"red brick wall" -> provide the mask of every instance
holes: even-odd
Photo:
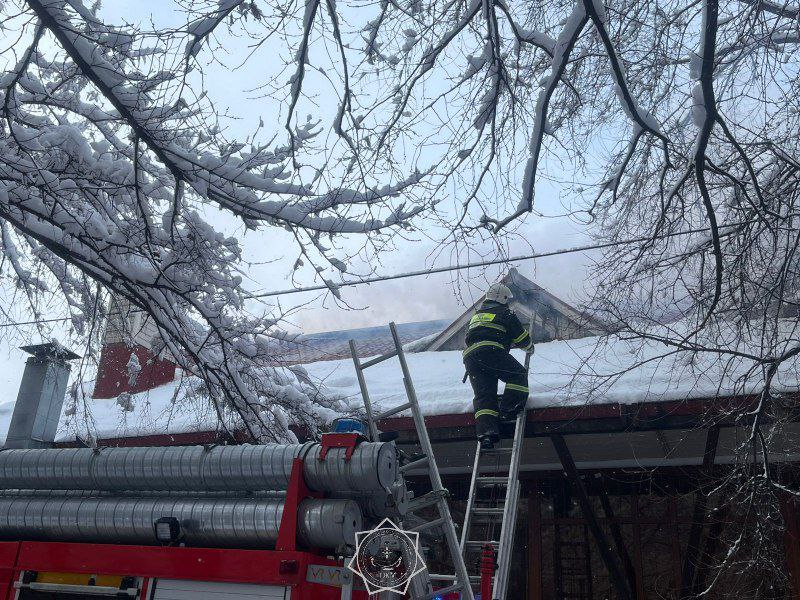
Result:
[[[121,342],[103,345],[98,370],[98,374],[93,393],[93,398],[113,398],[124,392],[135,393],[145,391],[174,380],[176,366],[173,362],[156,358],[149,350],[139,345],[129,346]],[[141,366],[141,370],[133,387],[129,383],[129,377],[127,366],[131,353],[135,353]]]

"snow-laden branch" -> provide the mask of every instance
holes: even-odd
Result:
[[[196,56],[200,51],[204,42],[225,20],[231,13],[242,5],[245,0],[219,0],[217,9],[210,14],[205,15],[189,25],[188,29],[191,39],[187,45],[184,54],[188,58]],[[82,12],[81,16],[87,18]]]
[[[534,120],[529,149],[529,156],[523,172],[522,187],[522,196],[515,211],[499,221],[486,216],[486,220],[495,224],[494,229],[496,233],[508,224],[533,208],[537,172],[544,139],[548,124],[548,111],[552,97],[555,92],[568,65],[571,53],[588,20],[586,12],[582,4],[578,3],[574,7],[562,29],[554,47],[549,75],[545,76],[540,83],[542,89],[539,93],[534,111]]]
[[[403,189],[403,185],[383,186],[384,194],[372,190],[365,193],[349,189],[333,190],[320,195],[303,185],[286,183],[252,173],[245,162],[228,157],[200,156],[178,145],[164,125],[164,119],[170,116],[163,108],[143,104],[141,95],[121,68],[110,63],[90,42],[85,32],[79,33],[71,17],[60,0],[32,0],[29,4],[84,74],[114,107],[125,122],[159,159],[177,181],[185,182],[200,195],[220,202],[224,207],[248,219],[281,221],[308,229],[336,233],[366,232],[379,230],[406,221],[425,209],[419,206],[407,211],[395,210],[390,218],[362,221],[341,216],[316,216],[312,200],[310,209],[294,206],[291,200],[263,200],[257,193],[304,198],[320,198],[319,205],[331,206],[331,197],[339,204],[366,202],[374,203],[392,197]],[[291,151],[304,140],[314,135],[309,126],[304,126],[293,132]],[[300,91],[302,74],[293,81],[293,99]],[[307,10],[307,25],[310,31],[316,9]],[[307,57],[303,53],[299,64],[303,65]],[[315,0],[310,0],[309,5],[317,6]],[[271,156],[265,155],[260,160],[269,160]]]
[[[100,212],[75,212],[76,202],[71,198],[87,192],[78,176],[83,175],[93,179],[96,174],[75,172],[72,180],[60,179],[51,173],[41,171],[31,161],[19,160],[11,166],[0,166],[0,216],[17,230],[34,239],[51,252],[148,312],[161,332],[170,354],[186,369],[201,375],[211,390],[216,390],[236,409],[254,438],[282,437],[282,429],[273,429],[262,399],[274,385],[268,374],[254,368],[258,355],[269,356],[268,338],[257,335],[263,324],[234,316],[229,310],[241,305],[242,300],[236,290],[241,278],[230,269],[209,272],[210,265],[232,264],[230,254],[238,251],[234,240],[217,240],[217,235],[191,214],[187,214],[168,232],[158,226],[147,232],[126,228],[130,223],[120,222],[110,201],[106,206],[107,216]],[[310,406],[321,401],[298,388],[288,406]],[[145,238],[160,250],[156,256],[143,256],[137,249]],[[61,141],[51,135],[52,144]],[[102,194],[95,199],[102,202]]]
[[[615,83],[615,90],[623,111],[639,128],[659,138],[666,144],[666,140],[655,117],[647,111],[642,109],[631,91],[627,78],[625,66],[618,54],[607,29],[608,25],[608,16],[602,0],[583,0],[584,9],[591,20],[601,39],[610,63]]]
[[[772,2],[768,0],[738,0],[738,1],[748,5],[754,6],[758,9],[781,17],[784,17],[795,20],[800,16],[800,7],[789,2],[784,3]]]
[[[715,56],[714,51],[716,44],[719,6],[717,0],[703,0],[703,26],[701,30],[701,41],[698,54],[700,64],[698,81],[692,92],[694,103],[692,109],[693,118],[699,130],[694,149],[694,167],[700,193],[710,226],[715,264],[714,285],[714,294],[711,302],[707,309],[707,314],[697,328],[702,328],[713,313],[721,297],[723,276],[723,259],[715,205],[711,197],[706,180],[706,155],[709,139],[717,117],[713,78],[715,69]]]

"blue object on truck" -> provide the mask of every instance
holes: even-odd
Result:
[[[368,436],[368,431],[367,424],[362,420],[350,418],[339,418],[334,421],[332,432],[335,433],[357,433],[366,437]]]

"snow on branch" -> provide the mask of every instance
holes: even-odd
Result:
[[[535,192],[536,178],[544,136],[547,130],[548,109],[553,95],[567,67],[573,49],[587,22],[586,12],[582,4],[576,4],[566,21],[556,42],[550,66],[550,74],[544,77],[540,83],[541,89],[539,93],[534,111],[534,120],[529,149],[529,156],[523,172],[522,187],[522,196],[515,212],[500,220],[496,220],[487,216],[486,220],[495,224],[494,228],[496,232],[523,214],[532,210]]]
[[[600,36],[611,65],[615,83],[615,91],[625,114],[638,125],[638,127],[660,138],[666,143],[666,139],[661,132],[659,124],[653,115],[640,107],[630,88],[626,75],[625,65],[618,55],[607,29],[608,25],[608,17],[602,0],[582,0],[586,12]]]
[[[53,33],[63,48],[139,137],[165,166],[176,180],[186,182],[199,195],[223,202],[225,207],[251,220],[275,220],[312,229],[335,233],[375,231],[396,224],[418,213],[422,208],[404,213],[401,218],[395,217],[386,221],[375,219],[365,222],[343,217],[317,217],[306,211],[293,209],[291,197],[313,197],[319,195],[306,186],[286,183],[254,174],[251,169],[253,165],[273,158],[267,153],[260,157],[249,157],[248,161],[199,155],[177,143],[165,125],[179,107],[159,107],[143,103],[143,97],[122,68],[108,61],[91,42],[92,28],[78,34],[73,19],[60,2],[53,0],[32,0],[29,4],[36,12],[45,27]],[[293,130],[290,150],[315,135],[310,124]],[[306,56],[301,49],[299,64],[300,73],[293,82],[292,109],[299,93]],[[337,196],[345,204],[348,197],[359,197],[358,191],[343,189],[323,193],[324,197]],[[310,30],[315,12],[316,0],[309,0],[305,22]],[[279,201],[265,201],[258,197],[259,192],[291,198]],[[373,203],[386,198],[372,193]],[[225,10],[232,10],[235,3],[225,2]]]

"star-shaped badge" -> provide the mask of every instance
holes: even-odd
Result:
[[[361,577],[370,595],[385,591],[405,594],[412,579],[427,568],[419,549],[419,533],[400,529],[394,522],[386,518],[374,529],[356,533],[356,547],[355,554],[347,566],[349,570]]]

